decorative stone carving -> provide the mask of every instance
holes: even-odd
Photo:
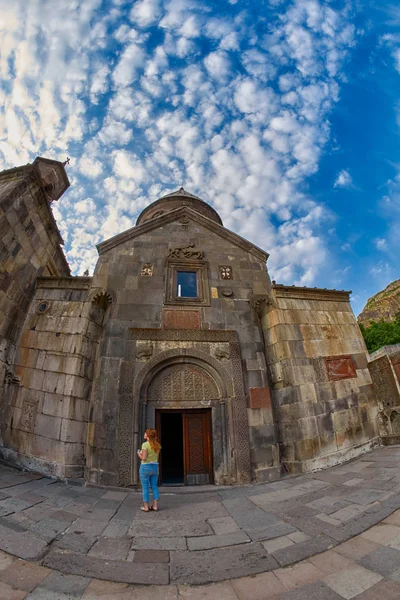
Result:
[[[96,292],[95,290],[91,299],[91,302],[99,306],[105,310],[112,302],[112,296],[105,290],[97,290]]]
[[[220,290],[221,294],[225,297],[232,297],[233,295],[233,289],[231,288],[221,288]]]
[[[9,368],[7,368],[5,372],[5,377],[4,379],[5,385],[15,384],[16,385],[21,385],[20,377],[15,375],[13,371]]]
[[[232,280],[233,278],[232,266],[221,266],[219,267],[220,275],[221,279],[228,280]]]
[[[36,400],[25,400],[23,404],[21,417],[20,424],[20,428],[28,432],[32,432],[34,428],[38,403]]]
[[[149,344],[150,345],[138,345],[137,351],[136,354],[137,359],[141,361],[145,361],[152,357],[153,351],[153,346]]]
[[[229,360],[230,358],[230,353],[228,349],[229,348],[219,347],[218,347],[215,352],[215,355],[218,360]]]
[[[265,313],[267,309],[272,303],[270,299],[267,295],[255,294],[251,294],[250,299],[249,297],[250,302],[250,306],[256,311],[260,318]]]
[[[194,402],[198,403],[207,400],[219,400],[221,395],[212,377],[204,370],[192,364],[177,364],[165,368],[153,379],[148,389],[147,396],[147,400],[151,402]]]
[[[141,271],[141,276],[146,276],[151,277],[153,274],[153,268],[152,264],[148,263],[147,263],[143,265]]]
[[[179,247],[170,250],[168,254],[168,258],[181,259],[189,259],[200,260],[204,258],[204,251],[195,249],[195,245],[192,243],[185,247]]]

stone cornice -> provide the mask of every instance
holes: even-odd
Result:
[[[82,290],[89,289],[92,281],[92,277],[86,277],[80,276],[74,277],[39,277],[36,281],[36,288],[59,289],[67,289]]]
[[[126,231],[96,245],[97,250],[100,255],[116,247],[121,244],[169,223],[177,220],[185,215],[190,218],[195,222],[200,224],[207,228],[216,234],[255,256],[261,261],[266,262],[269,256],[269,254],[243,238],[237,234],[229,230],[186,206],[183,206],[167,213]]]
[[[273,284],[273,289],[275,293],[276,297],[316,300],[336,301],[349,302],[352,291],[326,289],[291,286],[287,286],[279,284]]]

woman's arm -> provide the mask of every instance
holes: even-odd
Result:
[[[145,449],[141,449],[143,450],[138,450],[137,453],[140,459],[142,460],[146,460],[147,458],[147,450]]]

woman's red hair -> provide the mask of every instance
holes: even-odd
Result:
[[[157,454],[159,453],[161,449],[161,445],[158,441],[157,432],[155,429],[149,429],[151,428],[147,429],[145,433],[146,433],[149,443],[151,447]]]

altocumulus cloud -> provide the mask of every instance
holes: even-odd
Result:
[[[38,154],[63,160],[68,153],[72,158],[69,173],[73,187],[53,210],[66,242],[67,254],[74,274],[94,265],[96,258],[95,243],[133,225],[136,214],[157,197],[182,185],[212,203],[220,213],[225,225],[271,252],[270,271],[280,282],[313,284],[323,263],[327,258],[322,227],[329,214],[305,194],[307,178],[317,172],[321,154],[330,137],[329,114],[339,97],[341,68],[355,40],[354,28],[349,22],[349,7],[336,12],[326,3],[318,0],[262,1],[251,4],[243,1],[167,0],[58,0],[55,7],[54,0],[0,0],[0,78],[0,160],[2,169],[30,161]]]

